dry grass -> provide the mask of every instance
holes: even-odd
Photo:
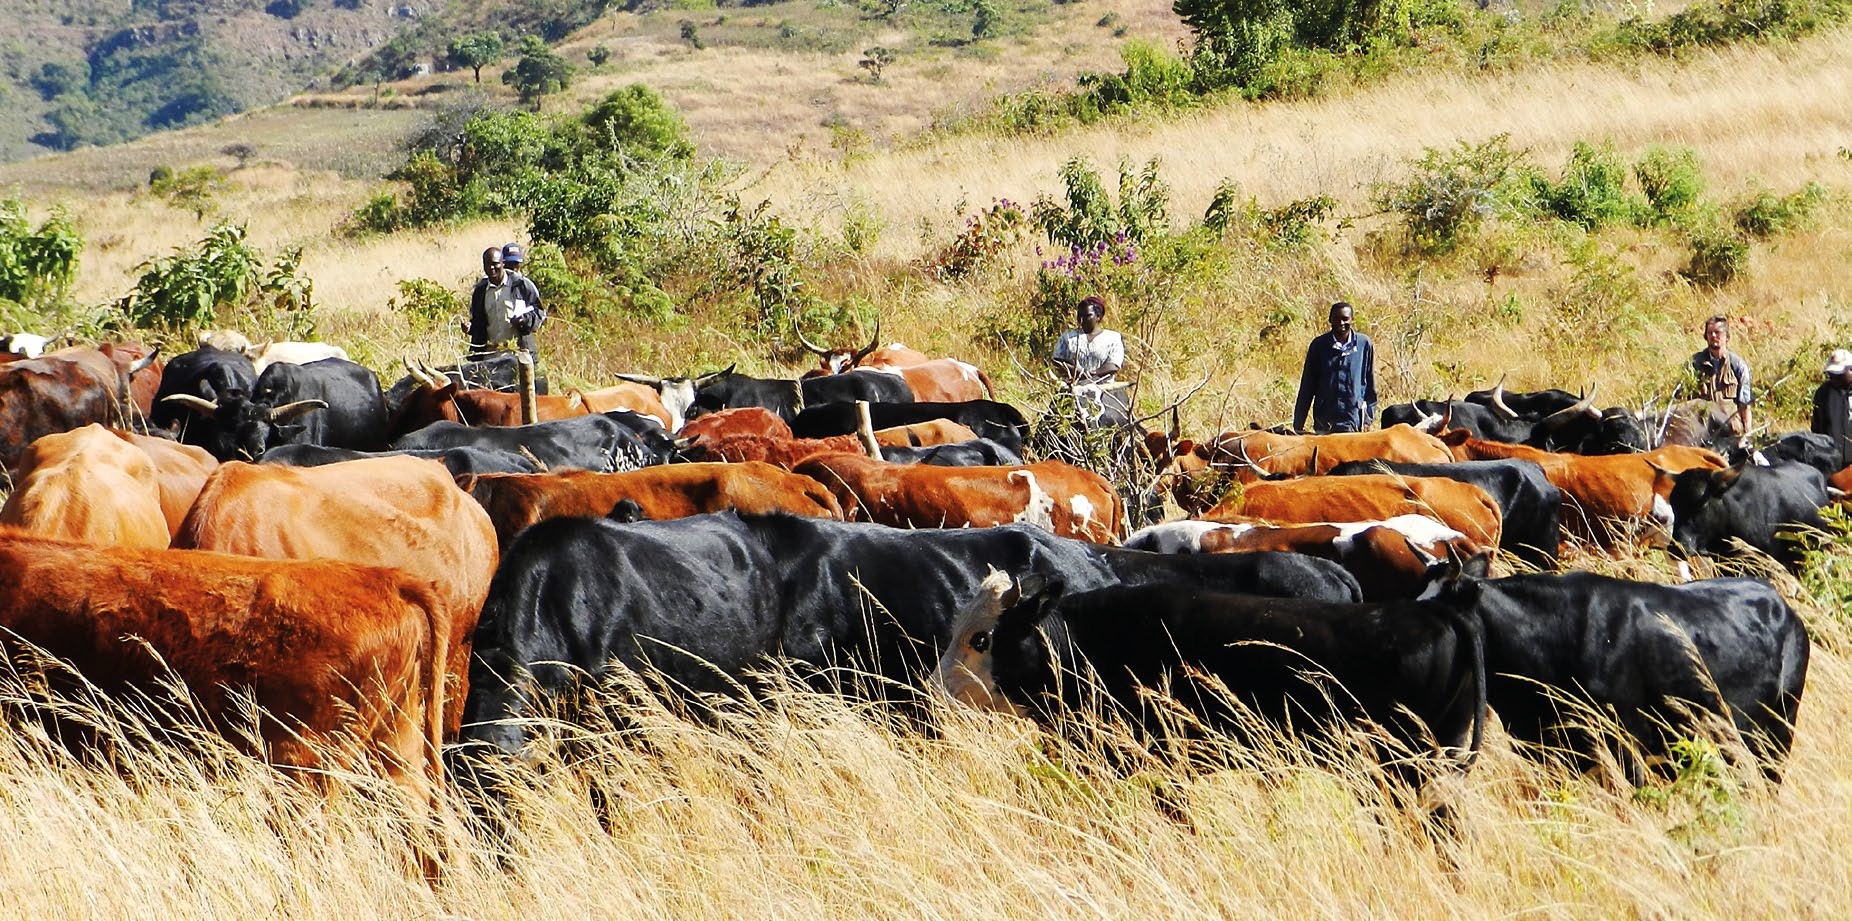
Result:
[[[1838,917],[1852,911],[1852,749],[1840,727],[1852,714],[1845,626],[1838,612],[1803,606],[1817,644],[1794,754],[1781,789],[1732,771],[1645,797],[1549,772],[1517,757],[1495,731],[1479,764],[1445,791],[1465,818],[1459,843],[1438,849],[1426,830],[1383,800],[1363,760],[1341,755],[1332,769],[1309,766],[1295,746],[1226,754],[1234,769],[1194,774],[1153,763],[1125,781],[1088,745],[1043,744],[1026,723],[949,708],[938,713],[942,734],[924,738],[881,709],[786,687],[764,704],[738,704],[716,722],[690,723],[656,706],[629,706],[622,740],[607,728],[575,732],[574,766],[535,777],[511,799],[519,826],[507,840],[471,831],[466,809],[452,798],[438,829],[446,872],[429,888],[419,879],[404,809],[372,794],[320,798],[229,752],[217,752],[210,772],[174,755],[142,755],[121,775],[82,769],[17,734],[0,746],[0,881],[16,914],[34,917],[532,917],[537,913],[608,917],[1469,917]],[[1603,567],[1659,572],[1664,562],[1642,556]],[[1174,806],[1161,805],[1151,791],[1167,783]],[[602,816],[592,805],[595,787],[610,805]]]

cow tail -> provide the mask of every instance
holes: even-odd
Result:
[[[1476,759],[1482,745],[1485,727],[1489,714],[1483,622],[1474,611],[1451,610],[1455,623],[1469,635],[1472,649],[1474,690],[1474,708],[1468,753],[1462,760],[1462,767],[1469,767]]]
[[[987,374],[980,368],[975,371],[985,391],[985,398],[995,400],[995,391],[991,381]]]
[[[426,727],[430,776],[435,797],[442,789],[444,774],[442,756],[443,735],[445,722],[449,629],[449,611],[441,601],[436,587],[433,583],[428,590],[418,593],[426,614],[427,628],[429,632],[428,659],[426,682]]]

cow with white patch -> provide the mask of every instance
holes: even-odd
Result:
[[[303,365],[329,358],[336,358],[346,361],[351,360],[345,349],[337,345],[315,342],[284,341],[267,344],[253,359],[254,373],[261,378],[265,369],[274,364],[288,364]]]
[[[31,359],[41,358],[49,341],[47,337],[29,333],[14,333],[0,338],[0,352]]]
[[[1403,515],[1380,521],[1323,523],[1277,527],[1259,523],[1229,523],[1182,521],[1152,526],[1133,533],[1124,544],[1128,548],[1170,553],[1247,553],[1273,551],[1301,553],[1335,561],[1358,578],[1365,602],[1415,598],[1426,585],[1429,562],[1421,553],[1434,557],[1453,555],[1466,562],[1469,574],[1484,577],[1489,569],[1489,552],[1458,531],[1423,515]]]
[[[818,481],[836,497],[846,517],[898,527],[983,527],[1011,523],[1026,523],[1062,536],[1110,542],[1122,532],[1123,508],[1111,484],[1094,473],[1057,461],[1005,467],[943,467],[891,464],[855,454],[839,453],[815,456],[794,467],[795,471]]]

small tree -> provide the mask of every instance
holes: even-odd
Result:
[[[537,36],[527,36],[522,40],[520,61],[503,73],[503,83],[512,87],[520,94],[522,101],[537,106],[540,98],[546,94],[563,91],[569,86],[574,68],[564,58],[545,45]]]
[[[691,20],[683,20],[679,23],[681,39],[695,49],[700,50],[704,48],[704,43],[698,34],[697,25]]]
[[[456,65],[470,67],[474,71],[474,83],[481,84],[481,68],[498,60],[504,55],[505,47],[500,35],[493,32],[480,32],[453,40],[448,48],[448,56]]]
[[[879,83],[882,78],[884,68],[894,60],[894,54],[891,50],[881,46],[876,46],[865,50],[863,59],[858,62],[858,66],[868,71],[872,82]]]
[[[974,41],[981,41],[994,38],[999,34],[999,11],[993,0],[974,0],[972,7],[974,16],[971,35]]]
[[[594,67],[601,67],[608,62],[611,56],[611,51],[607,46],[600,44],[592,47],[587,53],[588,62]]]
[[[238,168],[243,169],[255,154],[257,149],[255,145],[244,142],[239,142],[226,145],[220,149],[220,153],[236,158]]]

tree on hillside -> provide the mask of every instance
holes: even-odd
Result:
[[[449,43],[448,53],[449,59],[458,66],[470,67],[474,73],[475,83],[480,84],[482,67],[499,60],[506,50],[501,36],[494,32],[480,32],[458,38]]]
[[[582,120],[597,142],[609,142],[633,156],[665,156],[682,159],[692,156],[694,150],[684,119],[651,88],[640,83],[612,92],[587,111]]]
[[[503,73],[503,82],[517,90],[523,102],[538,106],[539,99],[546,94],[563,91],[569,86],[574,70],[571,64],[535,36],[528,36],[523,39],[520,51],[522,59]]]
[[[1198,60],[1209,68],[1223,71],[1230,83],[1251,86],[1256,76],[1286,49],[1296,47],[1340,52],[1364,46],[1406,29],[1421,0],[1173,0],[1173,10],[1195,34]]]

